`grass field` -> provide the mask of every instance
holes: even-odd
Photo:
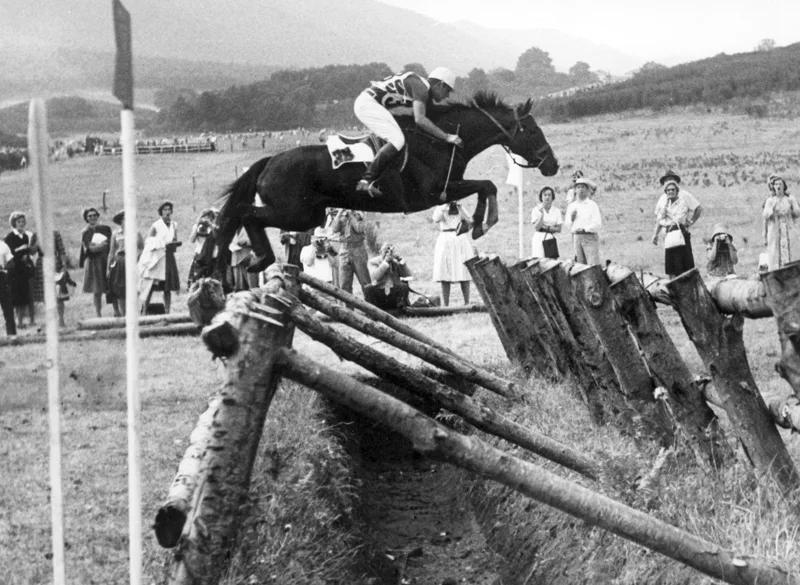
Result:
[[[767,193],[765,178],[774,171],[782,173],[793,192],[800,178],[799,156],[785,147],[796,143],[800,131],[783,119],[758,119],[689,111],[624,119],[610,118],[546,126],[544,130],[562,164],[562,174],[549,180],[527,170],[524,217],[527,221],[539,189],[547,182],[556,188],[557,203],[563,201],[571,170],[579,168],[601,185],[596,198],[604,217],[600,256],[639,269],[663,272],[663,250],[649,243],[659,179],[668,167],[678,172],[706,210],[693,232],[695,258],[705,258],[703,239],[718,221],[727,223],[739,249],[741,275],[754,273],[760,248],[760,207]],[[64,419],[64,498],[66,507],[67,575],[70,583],[122,583],[127,575],[127,526],[124,341],[61,344],[61,372]],[[46,394],[43,345],[0,348],[0,465],[5,472],[0,480],[0,583],[21,584],[50,582]],[[148,339],[142,343],[143,502],[146,583],[160,582],[165,556],[158,548],[149,526],[173,476],[194,423],[218,384],[217,366],[196,338]],[[786,507],[766,488],[751,492],[752,477],[739,465],[716,491],[694,473],[675,480],[664,495],[661,517],[744,551],[767,555],[797,568],[796,533],[787,523]],[[273,143],[266,152],[256,149],[206,154],[139,156],[135,162],[141,231],[157,218],[156,207],[164,198],[174,201],[180,239],[185,240],[200,209],[211,204],[240,169],[279,147]],[[336,507],[320,512],[319,525],[352,506],[344,461],[333,479],[306,474],[309,459],[335,459],[313,394],[293,386],[281,390],[269,419],[263,449],[284,461],[277,476],[289,487],[305,476],[334,487]],[[100,206],[103,189],[111,192],[105,223],[122,205],[120,158],[86,157],[49,165],[47,190],[53,199],[57,225],[73,259],[77,262],[83,206]],[[564,388],[533,379],[528,386],[538,413],[523,413],[543,430],[605,458],[632,458],[632,474],[639,463],[626,444],[610,430],[581,428],[568,410],[579,403]],[[413,322],[414,326],[484,366],[507,374],[508,364],[486,313]],[[378,217],[383,241],[392,241],[415,273],[414,289],[437,294],[430,267],[437,232],[426,213]],[[517,259],[517,198],[504,183],[506,172],[504,151],[495,148],[475,159],[466,175],[494,180],[500,191],[500,223],[475,244],[481,253],[497,253],[508,262]],[[267,582],[270,575],[292,576],[276,583],[325,583],[325,575],[303,572],[328,553],[294,543],[291,563],[274,538],[265,538],[263,552],[249,554],[267,568],[257,582],[249,564],[235,565],[229,583]],[[744,332],[754,376],[765,394],[787,394],[790,389],[773,373],[779,345],[773,320],[748,321]],[[671,565],[624,543],[618,548],[630,565],[613,573],[618,583],[635,583],[642,574],[661,575],[664,582],[704,582],[696,573],[679,571],[682,581],[668,580]],[[29,211],[30,176],[24,171],[0,175],[0,218],[17,209]],[[703,367],[673,311],[661,308],[659,312],[695,374]],[[90,296],[77,292],[67,304],[67,325],[94,315]],[[339,364],[335,356],[298,333],[295,345],[323,362]],[[282,527],[290,520],[291,490],[286,490],[284,505],[264,510],[265,517]],[[191,246],[185,245],[177,251],[183,281],[190,263]],[[351,560],[344,546],[333,556],[342,563],[325,568],[331,577]],[[799,458],[797,439],[786,434],[791,454]],[[185,309],[185,290],[173,302],[173,311]],[[595,537],[596,557],[610,545]],[[327,534],[328,541],[345,543],[346,535]],[[571,248],[563,234],[559,243],[562,254]],[[305,441],[308,427],[320,441]],[[529,251],[530,230],[525,226],[525,251]]]

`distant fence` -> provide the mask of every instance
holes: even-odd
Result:
[[[191,153],[212,152],[216,151],[216,144],[207,142],[205,143],[175,144],[155,145],[136,145],[136,154],[153,154],[176,153]],[[105,145],[97,150],[97,155],[121,155],[122,149],[120,146],[109,146]]]

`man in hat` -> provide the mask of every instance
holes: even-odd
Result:
[[[573,238],[573,246],[576,262],[591,265],[600,265],[599,244],[599,234],[602,224],[602,218],[598,205],[589,198],[589,194],[596,189],[595,183],[583,176],[575,180],[576,199],[567,207],[566,216],[566,222],[570,227]]]
[[[370,285],[364,289],[365,300],[385,310],[397,309],[408,305],[409,286],[405,279],[411,278],[412,273],[402,257],[396,253],[394,246],[388,243],[384,243],[379,250],[379,254],[369,260],[369,270],[372,281]]]
[[[368,266],[368,255],[366,243],[366,224],[363,215],[360,211],[353,211],[346,209],[339,209],[330,226],[331,232],[339,235],[341,246],[339,252],[339,286],[348,293],[353,293],[353,277],[356,276],[363,290],[370,282]]]
[[[425,132],[445,142],[458,146],[463,146],[463,142],[457,134],[448,134],[435,125],[427,116],[427,109],[433,102],[445,100],[453,90],[455,82],[455,74],[447,68],[439,67],[431,72],[426,79],[413,72],[408,72],[388,77],[380,81],[374,81],[354,101],[354,111],[357,118],[370,130],[387,141],[376,154],[374,159],[357,185],[356,190],[367,193],[372,197],[381,197],[382,193],[376,183],[394,157],[405,146],[405,137],[395,118],[401,116],[413,116],[416,125]]]
[[[564,207],[564,213],[566,213],[566,210],[569,205],[576,200],[575,188],[575,184],[577,180],[584,177],[584,173],[580,170],[576,170],[572,175],[572,186],[568,190],[565,198]],[[596,184],[592,183],[594,186],[590,191],[588,197],[593,200],[597,189]]]

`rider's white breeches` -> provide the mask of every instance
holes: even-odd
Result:
[[[376,101],[373,97],[366,93],[362,92],[356,99],[354,103],[354,112],[357,117],[366,127],[379,136],[392,144],[398,151],[402,149],[405,143],[405,138],[401,129],[397,122],[390,112]]]

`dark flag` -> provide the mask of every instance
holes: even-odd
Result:
[[[113,95],[121,101],[123,109],[133,109],[133,80],[131,38],[131,27],[130,14],[119,0],[113,0],[113,13],[116,47],[116,59]]]

